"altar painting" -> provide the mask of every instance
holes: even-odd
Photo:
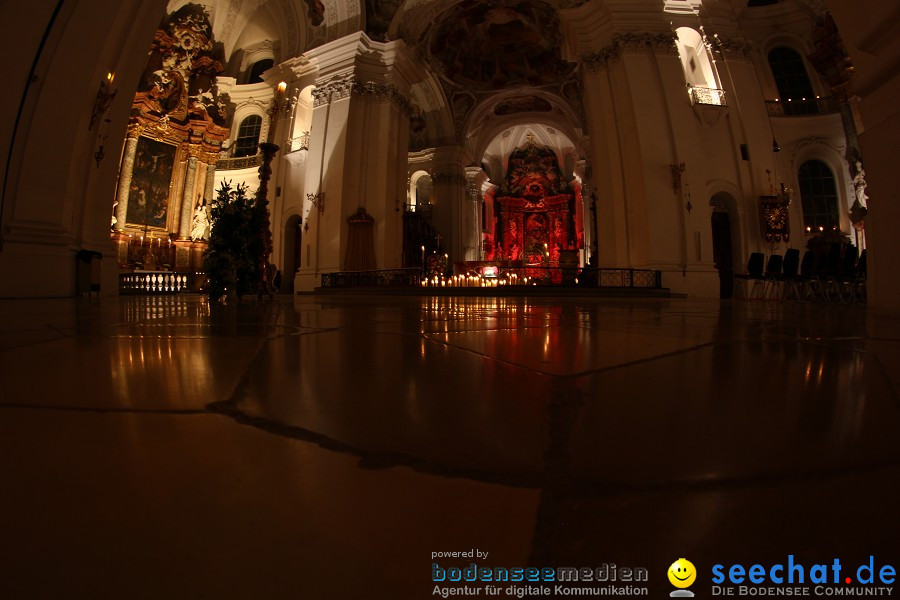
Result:
[[[126,220],[128,224],[156,228],[166,228],[170,182],[171,182],[177,146],[142,136],[138,141],[131,182],[129,190],[127,215]]]

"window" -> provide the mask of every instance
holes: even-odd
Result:
[[[420,207],[427,207],[431,202],[431,196],[433,188],[433,183],[431,177],[427,175],[418,178],[415,186],[416,190],[414,204]]]
[[[259,115],[251,115],[244,119],[240,125],[234,149],[234,157],[243,157],[256,155],[258,148],[261,129],[262,119]]]
[[[697,104],[726,105],[724,93],[719,87],[717,73],[706,44],[699,32],[689,27],[681,27],[676,30],[678,50],[692,103]]]
[[[698,15],[700,7],[702,6],[702,0],[665,0],[664,5],[664,12],[676,14],[691,15]]]
[[[769,62],[786,115],[814,114],[818,112],[816,98],[802,58],[795,50],[787,47],[775,47],[768,55]]]
[[[840,223],[837,193],[834,176],[830,168],[824,162],[817,160],[810,160],[802,164],[798,173],[799,184],[804,220],[804,227],[809,228],[814,232],[826,229],[839,229]]]
[[[271,59],[265,59],[258,61],[251,66],[247,80],[248,84],[258,83],[263,81],[261,77],[262,74],[274,65],[274,61]]]

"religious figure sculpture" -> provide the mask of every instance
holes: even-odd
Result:
[[[854,185],[856,197],[856,200],[862,208],[867,209],[867,205],[866,203],[868,198],[866,191],[867,183],[865,179],[865,173],[861,161],[856,161],[856,174],[852,181]]]
[[[196,207],[190,235],[191,240],[196,241],[208,239],[209,233],[209,219],[208,208],[204,199],[204,201]]]

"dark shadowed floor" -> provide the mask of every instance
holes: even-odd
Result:
[[[448,298],[308,296],[210,307],[201,296],[0,302],[0,598],[199,598],[424,599],[433,597],[432,567],[589,567],[646,568],[648,580],[648,597],[669,597],[667,569],[683,556],[697,565],[696,597],[710,597],[713,565],[797,563],[888,564],[900,567],[900,319],[852,307],[657,299]],[[477,550],[488,558],[432,558],[432,553]]]

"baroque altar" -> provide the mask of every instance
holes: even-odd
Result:
[[[510,156],[506,178],[494,199],[497,218],[486,259],[491,260],[519,261],[526,266],[558,266],[561,252],[578,250],[584,247],[583,216],[579,213],[580,191],[562,176],[557,156],[551,148],[538,146],[530,138],[525,147],[516,149]]]
[[[188,4],[166,18],[157,29],[146,67],[133,102],[121,164],[118,188],[111,221],[111,237],[116,242],[119,267],[124,273],[142,269],[194,272],[202,270],[202,253],[209,235],[207,206],[214,193],[215,168],[223,143],[229,137],[232,108],[226,95],[218,93],[217,77],[224,69],[224,47],[214,39],[208,14],[199,4]]]

